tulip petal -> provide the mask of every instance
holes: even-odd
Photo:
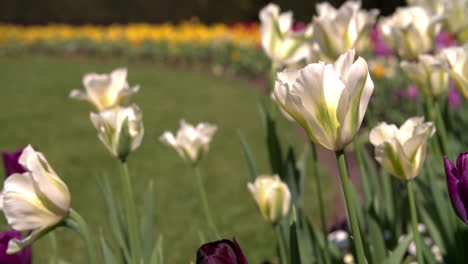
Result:
[[[71,91],[69,95],[69,98],[80,100],[89,100],[89,99],[86,93],[85,93],[80,90],[75,89]]]
[[[398,130],[398,128],[393,124],[388,124],[384,122],[382,122],[372,129],[369,135],[369,139],[371,143],[372,144],[376,147],[382,144],[386,141],[388,141],[392,138],[396,137]]]
[[[233,240],[234,247],[237,257],[237,264],[248,264],[247,258],[246,258],[235,237],[233,237],[232,242]]]
[[[2,209],[7,219],[9,225],[15,229],[20,231],[38,229],[44,226],[56,224],[61,218],[47,208],[42,202],[41,198],[35,192],[37,186],[33,180],[31,173],[26,173],[22,174],[12,174],[5,182],[2,194]]]
[[[464,222],[468,222],[468,214],[465,206],[461,199],[458,186],[459,180],[459,174],[457,169],[450,161],[447,157],[444,157],[444,164],[448,189],[449,196],[453,207],[455,212]]]
[[[19,161],[27,169],[32,172],[32,177],[36,185],[36,192],[40,192],[39,195],[43,196],[43,201],[50,211],[54,211],[56,214],[61,215],[67,214],[70,206],[70,193],[65,183],[60,179],[42,154],[34,150],[30,144],[23,151]]]
[[[416,176],[413,171],[411,165],[408,160],[405,156],[403,149],[399,142],[394,138],[389,141],[383,143],[375,148],[375,157],[377,161],[394,176],[401,179],[408,180],[413,178]]]
[[[49,227],[50,228],[45,228],[33,230],[27,237],[21,240],[14,238],[9,241],[8,246],[6,253],[9,254],[13,254],[17,253],[27,247],[47,233],[51,228]]]

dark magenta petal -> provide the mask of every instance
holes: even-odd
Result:
[[[458,171],[458,175],[457,178],[459,179],[463,172],[464,171],[468,169],[468,152],[464,152],[464,153],[459,154],[457,158],[457,162],[456,166]]]
[[[19,159],[23,151],[23,147],[15,152],[11,153],[7,152],[2,153],[4,164],[6,175],[7,177],[12,174],[17,173],[23,173],[27,171],[19,164]]]
[[[236,241],[234,243],[229,240],[226,239],[204,244],[200,247],[197,252],[197,264],[248,264],[248,263],[242,251]]]
[[[449,196],[454,210],[457,215],[462,221],[467,222],[468,218],[466,207],[463,201],[460,196],[459,190],[459,186],[460,180],[459,175],[460,169],[454,167],[454,166],[447,157],[444,157],[444,164],[446,175],[448,190]],[[461,154],[457,160],[457,166],[462,166],[463,162]]]
[[[9,241],[14,238],[18,239],[22,239],[21,233],[13,229],[0,233],[0,263],[5,264],[28,264],[32,263],[32,252],[31,247],[26,247],[21,251],[15,254],[10,255],[6,254],[6,249],[7,251]]]

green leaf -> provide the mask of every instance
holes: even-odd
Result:
[[[292,147],[289,147],[286,159],[284,163],[284,172],[280,174],[282,179],[288,186],[290,190],[292,198],[293,203],[296,208],[301,208],[302,206],[302,177],[297,166],[296,159]]]
[[[431,216],[423,206],[419,206],[418,208],[420,213],[422,222],[424,223],[428,231],[428,232],[436,245],[440,248],[441,252],[444,253],[446,252],[446,248],[445,243],[439,230]]]
[[[129,130],[129,122],[128,118],[126,118],[123,123],[119,134],[119,139],[117,149],[117,154],[119,158],[122,162],[125,162],[129,153],[131,152],[131,136]]]
[[[108,221],[114,237],[117,241],[119,248],[128,264],[130,260],[128,245],[128,235],[125,228],[124,223],[122,209],[119,207],[120,201],[117,200],[112,187],[107,177],[103,176],[100,181],[98,179],[98,184],[103,194],[106,207],[108,214]]]
[[[354,144],[356,152],[356,156],[359,164],[361,180],[363,193],[364,194],[365,208],[367,210],[369,209],[372,203],[373,199],[373,191],[369,177],[369,173],[367,168],[365,162],[363,151],[364,151],[362,146],[359,142],[358,140],[355,140]]]
[[[301,264],[301,256],[298,239],[297,228],[297,220],[293,216],[293,221],[290,227],[290,263],[293,264]]]
[[[239,132],[238,131],[239,138],[242,146],[243,152],[248,164],[252,181],[254,181],[259,174],[259,171],[253,154],[247,141],[243,135]]]
[[[382,232],[383,228],[379,224],[378,218],[376,213],[373,207],[371,207],[367,220],[368,224],[369,238],[371,250],[370,251],[372,258],[372,263],[381,263],[385,260],[386,256],[386,250],[385,241]]]
[[[149,264],[162,264],[164,263],[163,252],[163,239],[161,235],[158,240],[156,241],[151,257]]]
[[[106,241],[102,235],[100,237],[101,247],[105,264],[115,264],[120,262],[116,260],[118,259],[117,258],[111,249],[108,245]]]
[[[149,260],[151,257],[154,245],[153,244],[153,228],[155,220],[155,197],[154,184],[150,180],[148,188],[145,195],[144,204],[144,208],[142,217],[141,222],[141,235],[143,251],[143,255],[145,260]]]
[[[277,174],[281,176],[281,172],[283,172],[282,167],[282,154],[281,145],[278,138],[276,130],[276,123],[271,117],[264,103],[259,99],[259,107],[262,118],[264,121],[264,127],[266,131],[268,152],[270,164],[271,169],[273,174]]]
[[[403,241],[401,241],[397,247],[390,256],[391,257],[387,258],[383,264],[400,264],[403,258],[407,251],[408,245],[412,242],[413,238],[413,237],[412,233],[411,233],[407,235]]]

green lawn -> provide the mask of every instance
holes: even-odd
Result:
[[[98,140],[89,119],[90,104],[67,99],[70,89],[82,89],[81,78],[86,72],[108,72],[123,65],[129,67],[129,85],[140,84],[142,89],[133,99],[143,110],[145,129],[145,138],[141,147],[129,157],[129,165],[139,206],[148,182],[153,180],[156,190],[157,215],[154,222],[155,230],[164,237],[164,251],[166,263],[188,263],[194,260],[196,250],[201,243],[198,232],[208,230],[203,216],[193,175],[173,150],[161,144],[158,139],[164,130],[176,130],[182,117],[190,122],[208,121],[219,126],[209,153],[200,165],[205,181],[211,206],[223,237],[230,238],[235,234],[251,263],[258,263],[262,260],[274,256],[274,234],[271,229],[262,219],[246,187],[249,178],[248,169],[242,153],[237,134],[239,130],[247,137],[264,172],[270,172],[267,165],[264,135],[256,103],[258,91],[247,82],[216,77],[208,74],[168,69],[116,59],[112,60],[34,56],[0,57],[0,79],[3,85],[0,101],[0,122],[2,126],[0,134],[0,150],[11,151],[30,143],[45,154],[51,164],[68,185],[72,194],[72,206],[90,222],[96,239],[100,232],[107,236],[105,207],[97,183],[97,178],[105,174],[117,179],[116,162]],[[60,258],[72,263],[86,263],[84,247],[78,236],[70,231],[62,229],[56,232],[59,240]],[[296,145],[299,153],[303,145],[291,124],[283,119],[279,127],[283,142]],[[317,220],[312,180],[306,179],[306,208],[309,216]],[[47,237],[35,243],[34,252],[36,263],[44,263],[50,247]]]

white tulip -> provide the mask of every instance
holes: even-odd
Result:
[[[19,163],[25,168],[27,172],[21,174],[17,173],[10,176],[5,180],[3,189],[0,198],[0,206],[4,213],[8,223],[13,229],[21,231],[31,231],[27,237],[23,240],[13,239],[9,241],[7,252],[9,254],[15,253],[26,247],[61,223],[69,215],[70,203],[70,193],[68,187],[59,177],[49,164],[43,154],[34,150],[29,144],[20,156]]]
[[[351,50],[340,56],[334,64],[326,64],[322,62],[310,64],[299,70],[285,70],[279,73],[275,84],[274,95],[279,105],[304,128],[310,139],[328,149],[335,151],[343,150],[354,138],[360,127],[370,99],[374,86],[370,76],[366,61],[360,57],[354,62],[355,50]]]
[[[468,33],[468,20],[466,14],[468,14],[468,0],[408,0],[409,4],[415,6],[420,6],[424,8],[429,12],[434,15],[441,16],[444,18],[444,29],[460,38],[466,38]]]
[[[434,40],[440,28],[441,17],[432,15],[425,9],[421,7],[399,7],[392,16],[381,19],[379,25],[383,38],[388,47],[405,59],[409,60],[413,60],[417,59],[418,55],[431,51],[434,47]]]
[[[452,47],[441,50],[441,57],[440,61],[439,61],[442,65],[448,72],[460,91],[464,96],[466,98],[468,98],[468,44],[463,45],[465,46]]]
[[[261,24],[260,25],[261,41],[263,49],[269,58],[275,63],[279,65],[288,65],[296,63],[308,57],[309,49],[306,42],[309,40],[312,34],[312,27],[308,26],[305,30],[298,32],[293,32],[292,28],[293,24],[293,15],[291,11],[280,13],[280,9],[277,5],[270,3],[260,11],[259,16]]]
[[[363,52],[361,48],[365,49],[365,44],[368,39],[368,33],[374,23],[379,12],[375,9],[367,11],[361,9],[361,3],[357,1],[346,1],[339,9],[335,9],[330,3],[324,2],[316,5],[318,16],[313,18],[314,32],[313,38],[318,44],[322,53],[325,57],[321,56],[320,59],[325,59],[329,61],[337,59],[339,55],[353,48],[359,52]]]
[[[115,156],[124,161],[127,155],[139,147],[142,141],[144,133],[144,129],[142,119],[142,112],[136,104],[128,107],[124,107],[118,106],[104,110],[98,113],[91,113],[90,118],[98,133],[98,137],[108,150]]]
[[[381,165],[385,169],[397,178],[408,180],[412,179],[418,175],[426,156],[427,146],[428,139],[436,132],[432,122],[424,122],[424,117],[414,117],[409,119],[398,129],[396,125],[383,122],[378,125],[371,130],[369,137],[370,142],[375,146],[375,158]]]
[[[274,224],[278,223],[280,220],[288,214],[290,208],[291,196],[288,186],[283,182],[281,180],[278,175],[261,175],[256,178],[254,183],[248,183],[248,189],[252,194],[257,204],[264,219]]]
[[[139,86],[129,87],[127,80],[127,69],[124,68],[120,68],[113,71],[109,74],[100,74],[92,73],[86,74],[83,78],[83,82],[86,92],[83,92],[79,90],[72,90],[69,96],[72,98],[82,100],[86,100],[95,105],[98,110],[100,111],[106,108],[113,107],[119,105],[123,106],[127,104],[130,97],[139,90]]]
[[[439,59],[435,56],[424,54],[418,56],[418,62],[403,61],[400,63],[401,67],[406,74],[416,85],[419,89],[424,95],[432,97],[436,97],[442,94],[446,94],[448,90],[449,80],[449,76],[447,72],[437,66],[439,63]]]
[[[196,165],[207,152],[213,136],[217,129],[217,126],[206,123],[200,123],[195,127],[183,120],[180,120],[180,127],[175,137],[171,132],[166,131],[161,135],[160,140],[163,143],[174,148],[183,160],[192,165]]]

